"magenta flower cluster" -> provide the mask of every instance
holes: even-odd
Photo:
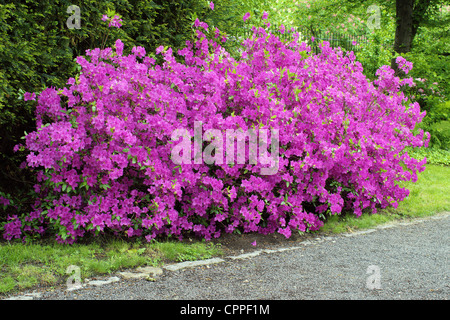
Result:
[[[183,237],[186,233],[193,233],[208,240],[233,231],[268,233],[278,232],[289,237],[293,231],[312,231],[320,228],[326,215],[351,210],[358,216],[366,209],[376,212],[377,208],[395,206],[408,195],[408,191],[398,186],[399,180],[416,180],[418,171],[424,170],[425,163],[412,158],[404,151],[406,146],[425,146],[430,138],[421,131],[414,135],[413,130],[424,116],[417,103],[410,103],[399,88],[410,81],[397,78],[389,66],[378,69],[376,81],[370,82],[362,73],[363,69],[353,54],[334,49],[324,42],[318,55],[313,54],[309,46],[296,38],[287,44],[262,28],[253,27],[254,35],[243,42],[242,58],[236,61],[214,40],[202,33],[209,29],[205,23],[197,23],[197,40],[178,52],[177,61],[171,48],[157,48],[165,61],[158,66],[142,47],[134,47],[131,55],[123,55],[123,43],[118,39],[113,48],[88,50],[86,57],[76,58],[83,71],[75,78],[69,79],[66,88],[44,90],[37,98],[37,130],[26,135],[27,165],[35,170],[39,184],[35,186],[38,197],[30,213],[22,217],[10,217],[3,229],[6,240],[34,234],[54,233],[59,242],[72,243],[89,234],[111,233],[120,236],[143,236],[149,241],[159,236]],[[261,164],[176,164],[169,158],[174,144],[170,136],[175,129],[185,128],[194,136],[194,121],[203,122],[203,130],[212,129],[226,130],[279,129],[279,169],[276,175],[260,175]],[[409,64],[401,60],[402,67],[409,68]]]
[[[119,15],[115,15],[111,18],[107,16],[109,15],[102,15],[102,21],[109,21],[108,28],[113,27],[120,28],[122,25],[122,20]]]
[[[4,206],[8,206],[10,204],[10,200],[4,197],[0,196],[0,205]]]

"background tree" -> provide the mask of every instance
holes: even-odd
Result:
[[[412,48],[414,39],[420,27],[429,22],[431,17],[437,14],[439,9],[445,4],[449,4],[449,0],[396,0],[395,4],[396,16],[396,28],[394,44],[394,52],[398,54],[410,53]],[[391,66],[399,74],[399,70],[395,62],[395,56],[391,61]]]

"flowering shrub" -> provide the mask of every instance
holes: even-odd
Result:
[[[296,40],[285,44],[262,28],[253,28],[254,36],[245,40],[241,59],[235,61],[220,45],[220,31],[211,32],[215,38],[208,40],[209,26],[197,20],[195,24],[197,40],[178,52],[181,62],[176,60],[171,48],[159,47],[156,52],[164,57],[163,65],[157,65],[141,46],[133,48],[131,55],[123,55],[123,43],[118,39],[113,48],[88,50],[86,57],[77,57],[82,73],[68,80],[68,87],[60,89],[48,88],[37,97],[37,130],[26,135],[25,146],[16,146],[28,152],[27,165],[35,169],[39,183],[34,187],[38,196],[30,214],[11,217],[4,226],[4,238],[9,239],[46,233],[55,234],[59,242],[72,243],[88,234],[112,233],[118,235],[145,237],[148,241],[162,235],[180,237],[187,232],[192,232],[208,240],[225,232],[235,231],[267,233],[279,232],[289,238],[293,230],[310,231],[320,229],[326,214],[338,214],[348,208],[359,216],[366,207],[376,213],[377,207],[395,206],[409,194],[395,183],[401,180],[415,180],[425,163],[409,157],[404,148],[408,146],[420,147],[428,142],[423,133],[413,135],[412,130],[424,116],[417,103],[406,105],[407,100],[399,90],[401,85],[410,83],[410,79],[400,80],[387,65],[379,68],[376,81],[369,82],[363,74],[361,65],[351,53],[334,50],[325,42],[321,45],[321,53],[315,56],[306,44]],[[183,127],[194,137],[194,123],[200,121],[206,129],[279,129],[279,169],[275,175],[260,175],[261,164],[174,163],[169,155],[177,142],[172,140],[172,132]],[[411,67],[405,63],[405,73]]]
[[[430,81],[429,79],[418,78],[414,78],[413,86],[409,87],[404,90],[405,94],[409,97],[411,102],[415,102],[419,103],[421,110],[426,111],[427,116],[424,119],[420,125],[420,128],[427,131],[430,135],[430,140],[429,147],[439,149],[448,150],[450,147],[450,134],[445,124],[450,122],[450,103],[446,103],[446,96],[442,87],[439,83]],[[420,154],[420,151],[415,153]]]
[[[446,101],[446,97],[442,89],[437,82],[430,82],[429,80],[420,78],[414,78],[414,87],[408,88],[407,93],[412,101],[420,103],[421,109],[427,111],[428,119],[431,115],[435,116],[433,110],[435,108]],[[442,115],[438,115],[442,117]],[[443,118],[445,119],[445,115]],[[434,119],[430,119],[433,121]]]

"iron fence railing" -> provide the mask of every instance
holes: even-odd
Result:
[[[333,31],[320,31],[305,27],[295,27],[284,31],[286,32],[281,32],[279,27],[272,26],[267,30],[284,41],[288,41],[292,39],[294,34],[298,32],[300,35],[300,40],[307,41],[315,53],[318,53],[320,50],[318,46],[321,41],[328,41],[331,47],[339,47],[346,51],[352,51],[356,53],[361,50],[364,45],[368,43],[368,39],[366,35],[362,34],[358,35]],[[245,28],[239,32],[241,34],[230,37],[231,40],[235,49],[239,48],[240,44],[242,40],[252,36],[253,33],[251,29],[245,29]],[[314,37],[314,41],[310,40]]]

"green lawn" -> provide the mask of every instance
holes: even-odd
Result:
[[[63,283],[68,276],[65,271],[71,264],[80,267],[82,279],[100,275],[108,274],[124,269],[147,265],[160,266],[165,263],[192,260],[206,259],[221,254],[220,245],[204,242],[185,243],[181,242],[154,242],[150,243],[130,242],[119,240],[110,240],[102,242],[98,241],[88,245],[84,244],[65,245],[54,243],[31,243],[27,244],[17,243],[1,243],[0,248],[0,295],[31,288],[37,285],[51,286]]]

